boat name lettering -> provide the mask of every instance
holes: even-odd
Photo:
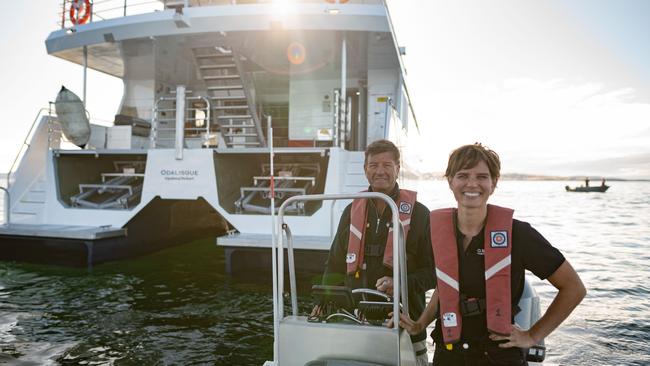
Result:
[[[177,175],[184,176],[198,176],[198,170],[178,170],[162,169],[161,171],[161,175],[166,176],[179,176]]]

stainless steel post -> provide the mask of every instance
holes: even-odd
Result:
[[[341,51],[341,90],[339,98],[339,103],[340,107],[339,114],[340,112],[339,124],[342,126],[346,126],[347,123],[346,118],[347,114],[346,110],[347,86],[347,57],[346,36],[343,32]],[[345,147],[345,128],[339,128],[338,147]]]
[[[340,94],[339,90],[334,90],[333,101],[334,105],[333,112],[333,146],[337,147],[339,146],[340,124]]]
[[[176,110],[175,143],[175,156],[176,160],[182,160],[183,158],[184,137],[185,111],[185,86],[179,85],[176,89]]]
[[[87,46],[83,46],[83,104],[85,109],[86,107],[87,81],[87,61],[88,57]]]

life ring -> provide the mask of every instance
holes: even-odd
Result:
[[[69,13],[69,17],[73,25],[81,24],[85,24],[90,18],[92,11],[90,0],[83,0],[72,0],[70,7]],[[83,15],[80,11],[80,8],[83,8]]]
[[[325,0],[329,3],[336,3],[338,2],[340,4],[344,4],[348,2],[348,0]]]

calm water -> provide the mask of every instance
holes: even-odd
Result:
[[[19,365],[260,365],[272,356],[272,306],[269,276],[257,279],[233,279],[224,274],[223,254],[210,239],[175,248],[142,258],[97,266],[90,274],[85,270],[0,262],[0,364]],[[650,365],[650,282],[650,183],[612,182],[612,188],[605,194],[564,193],[564,182],[501,182],[491,202],[516,208],[516,217],[530,222],[564,253],[581,275],[589,291],[588,297],[569,319],[547,340],[548,354],[546,361],[570,365]],[[444,181],[409,184],[419,191],[420,199],[431,208],[452,205],[452,197]],[[555,293],[551,286],[535,280],[534,284],[546,308]],[[309,302],[306,296],[301,308],[310,308]]]

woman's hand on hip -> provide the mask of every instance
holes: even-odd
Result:
[[[529,331],[520,329],[517,325],[513,324],[512,329],[509,335],[499,335],[493,333],[489,335],[490,339],[494,341],[499,341],[506,340],[509,342],[500,343],[498,347],[505,348],[517,347],[522,348],[529,348],[533,346],[537,343],[530,333]]]

